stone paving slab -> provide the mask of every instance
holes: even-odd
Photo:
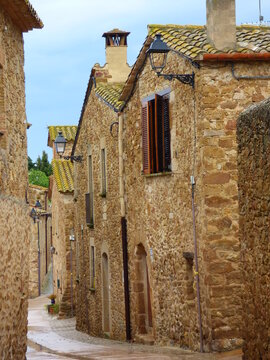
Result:
[[[176,347],[169,347],[149,346],[92,337],[75,329],[75,318],[70,319],[58,320],[57,317],[48,315],[45,309],[45,305],[49,300],[44,296],[35,299],[29,300],[28,331],[28,344],[27,359],[30,360],[46,359],[51,360],[81,359],[106,360],[133,360],[137,359],[174,360],[241,360],[241,356],[239,351],[225,354],[202,354],[180,349]]]

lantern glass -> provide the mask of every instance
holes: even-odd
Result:
[[[58,135],[54,142],[57,154],[61,156],[62,155],[63,155],[65,151],[66,141],[66,140],[62,134],[61,130],[59,133],[58,131]]]
[[[154,53],[150,53],[150,61],[152,69],[158,74],[162,72],[162,71],[166,65],[167,59],[167,53],[156,53],[152,52]]]
[[[170,49],[167,45],[162,39],[162,38],[161,34],[156,34],[154,41],[151,44],[148,50],[147,49],[147,53],[149,56],[152,69],[159,75],[162,71],[166,65],[168,52],[170,51]]]
[[[37,208],[41,208],[42,206],[39,200],[37,200],[35,206]]]

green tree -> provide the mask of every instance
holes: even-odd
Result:
[[[38,156],[36,163],[36,168],[41,171],[45,173],[48,177],[51,175],[52,175],[52,167],[48,160],[48,155],[44,150],[42,153],[42,157]]]
[[[35,168],[36,166],[36,165],[28,155],[28,171],[30,171],[30,170]]]
[[[49,184],[49,179],[47,175],[43,172],[39,170],[33,169],[32,168],[29,172],[29,183],[32,184],[41,186],[46,187],[48,188]]]

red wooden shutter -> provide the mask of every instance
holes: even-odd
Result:
[[[170,129],[169,110],[169,98],[164,96],[163,101],[163,112],[164,132],[164,170],[171,170],[171,159],[170,140]]]
[[[148,103],[146,103],[142,105],[142,141],[143,161],[143,173],[145,174],[149,174],[150,172],[150,161],[149,142],[149,134],[148,115]]]

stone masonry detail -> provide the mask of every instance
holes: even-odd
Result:
[[[190,175],[195,174],[196,222],[198,244],[201,302],[204,343],[205,350],[220,350],[229,349],[241,345],[241,332],[242,310],[241,304],[242,278],[240,268],[240,245],[238,236],[239,218],[238,210],[236,124],[237,116],[249,105],[269,96],[269,82],[265,80],[257,81],[235,80],[232,75],[231,65],[225,63],[215,64],[208,62],[201,63],[201,69],[195,71],[195,91],[177,82],[167,82],[156,77],[147,60],[136,84],[134,92],[125,109],[125,173],[131,289],[132,328],[135,336],[138,329],[138,303],[136,303],[136,259],[134,255],[137,246],[142,244],[146,251],[152,291],[153,334],[157,343],[176,343],[198,350],[198,325],[196,303],[196,293],[193,289],[193,272],[192,267],[188,269],[186,261],[183,257],[183,251],[193,251],[193,246]],[[141,176],[142,165],[141,134],[141,102],[143,98],[170,87],[170,111],[172,174],[165,176]],[[269,70],[268,62],[240,63],[235,64],[238,74],[260,75],[267,74]],[[188,64],[173,54],[169,54],[167,66],[169,73],[190,73],[193,69]]]
[[[268,99],[256,105],[252,106],[242,113],[239,118],[237,124],[238,156],[239,191],[239,203],[240,215],[239,226],[241,249],[241,267],[243,274],[243,294],[242,299],[243,311],[243,336],[244,340],[243,353],[243,359],[261,359],[265,360],[269,359],[270,349],[269,341],[270,327],[269,299],[270,295],[269,278],[270,269],[269,262],[270,257],[269,244],[269,210],[270,198],[269,194],[270,180],[270,132],[270,100]]]
[[[80,130],[80,134],[76,148],[76,153],[82,155],[84,160],[81,164],[76,164],[75,174],[78,174],[74,182],[75,194],[76,240],[79,244],[78,260],[80,264],[78,270],[77,302],[81,305],[77,308],[77,321],[76,326],[78,330],[85,331],[95,336],[104,336],[104,331],[102,314],[103,294],[102,256],[105,252],[108,256],[109,270],[110,295],[109,306],[110,327],[109,336],[113,339],[125,339],[125,315],[124,293],[122,275],[122,255],[121,232],[118,172],[118,138],[110,134],[110,125],[118,119],[114,111],[95,95],[95,91],[92,91],[86,107],[83,123]],[[85,221],[85,195],[88,191],[88,144],[91,148],[93,164],[94,211],[94,229],[87,227]],[[106,152],[107,188],[106,195],[101,193],[101,150],[104,146]],[[95,246],[95,267],[96,271],[95,288],[91,290],[90,279],[90,245]]]
[[[42,27],[42,23],[36,23],[37,19],[33,20],[33,12],[29,16],[30,4],[19,1],[12,5],[16,10],[16,17],[14,18],[8,3],[2,3],[0,11],[0,106],[1,111],[0,118],[0,250],[1,257],[0,272],[1,279],[0,284],[0,297],[1,301],[0,310],[0,358],[4,360],[20,360],[25,358],[27,335],[28,280],[29,276],[29,256],[30,222],[29,209],[26,203],[26,193],[28,185],[27,158],[26,122],[25,105],[24,56],[22,29],[26,31],[36,27]],[[28,15],[28,20],[23,19],[24,26],[20,27],[20,19]],[[21,12],[23,6],[25,12]],[[35,22],[30,25],[31,20]]]

